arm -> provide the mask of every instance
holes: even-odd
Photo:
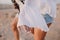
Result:
[[[13,32],[14,32],[14,36],[16,40],[19,40],[19,33],[17,27],[17,23],[18,19],[19,18],[15,17],[11,25],[13,26],[11,27]]]

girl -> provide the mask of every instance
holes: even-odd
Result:
[[[34,40],[44,40],[45,37],[47,32],[48,31],[50,26],[53,22],[55,17],[56,17],[56,5],[55,1],[51,0],[25,0],[24,5],[18,0],[15,0],[15,2],[19,5],[19,9],[21,7],[20,11],[19,14],[18,13],[16,17],[15,17],[13,22],[12,23],[12,29],[15,35],[16,40],[19,40],[19,34],[21,25],[22,26],[24,26],[26,31],[29,32],[31,32],[34,36]],[[22,5],[23,6],[21,6],[21,5]]]

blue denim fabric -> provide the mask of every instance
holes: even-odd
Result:
[[[47,14],[43,15],[43,16],[47,24],[50,23],[54,22],[53,21],[53,18],[48,14]]]

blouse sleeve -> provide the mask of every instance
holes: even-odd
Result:
[[[56,2],[54,0],[50,0],[46,1],[46,2],[42,0],[40,8],[40,10],[42,14],[46,14],[46,13],[50,15],[51,17],[56,18]]]

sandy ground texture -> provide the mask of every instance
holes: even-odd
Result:
[[[6,10],[8,9],[4,10],[0,10],[0,40],[15,40],[13,33],[11,29],[11,23],[17,12],[17,10],[12,9]],[[47,34],[45,40],[60,40],[60,5],[58,3],[57,8],[57,18],[55,19],[56,23],[55,21],[51,26],[50,29]],[[22,30],[21,33],[21,40],[34,40],[33,35],[31,33],[27,33]]]

